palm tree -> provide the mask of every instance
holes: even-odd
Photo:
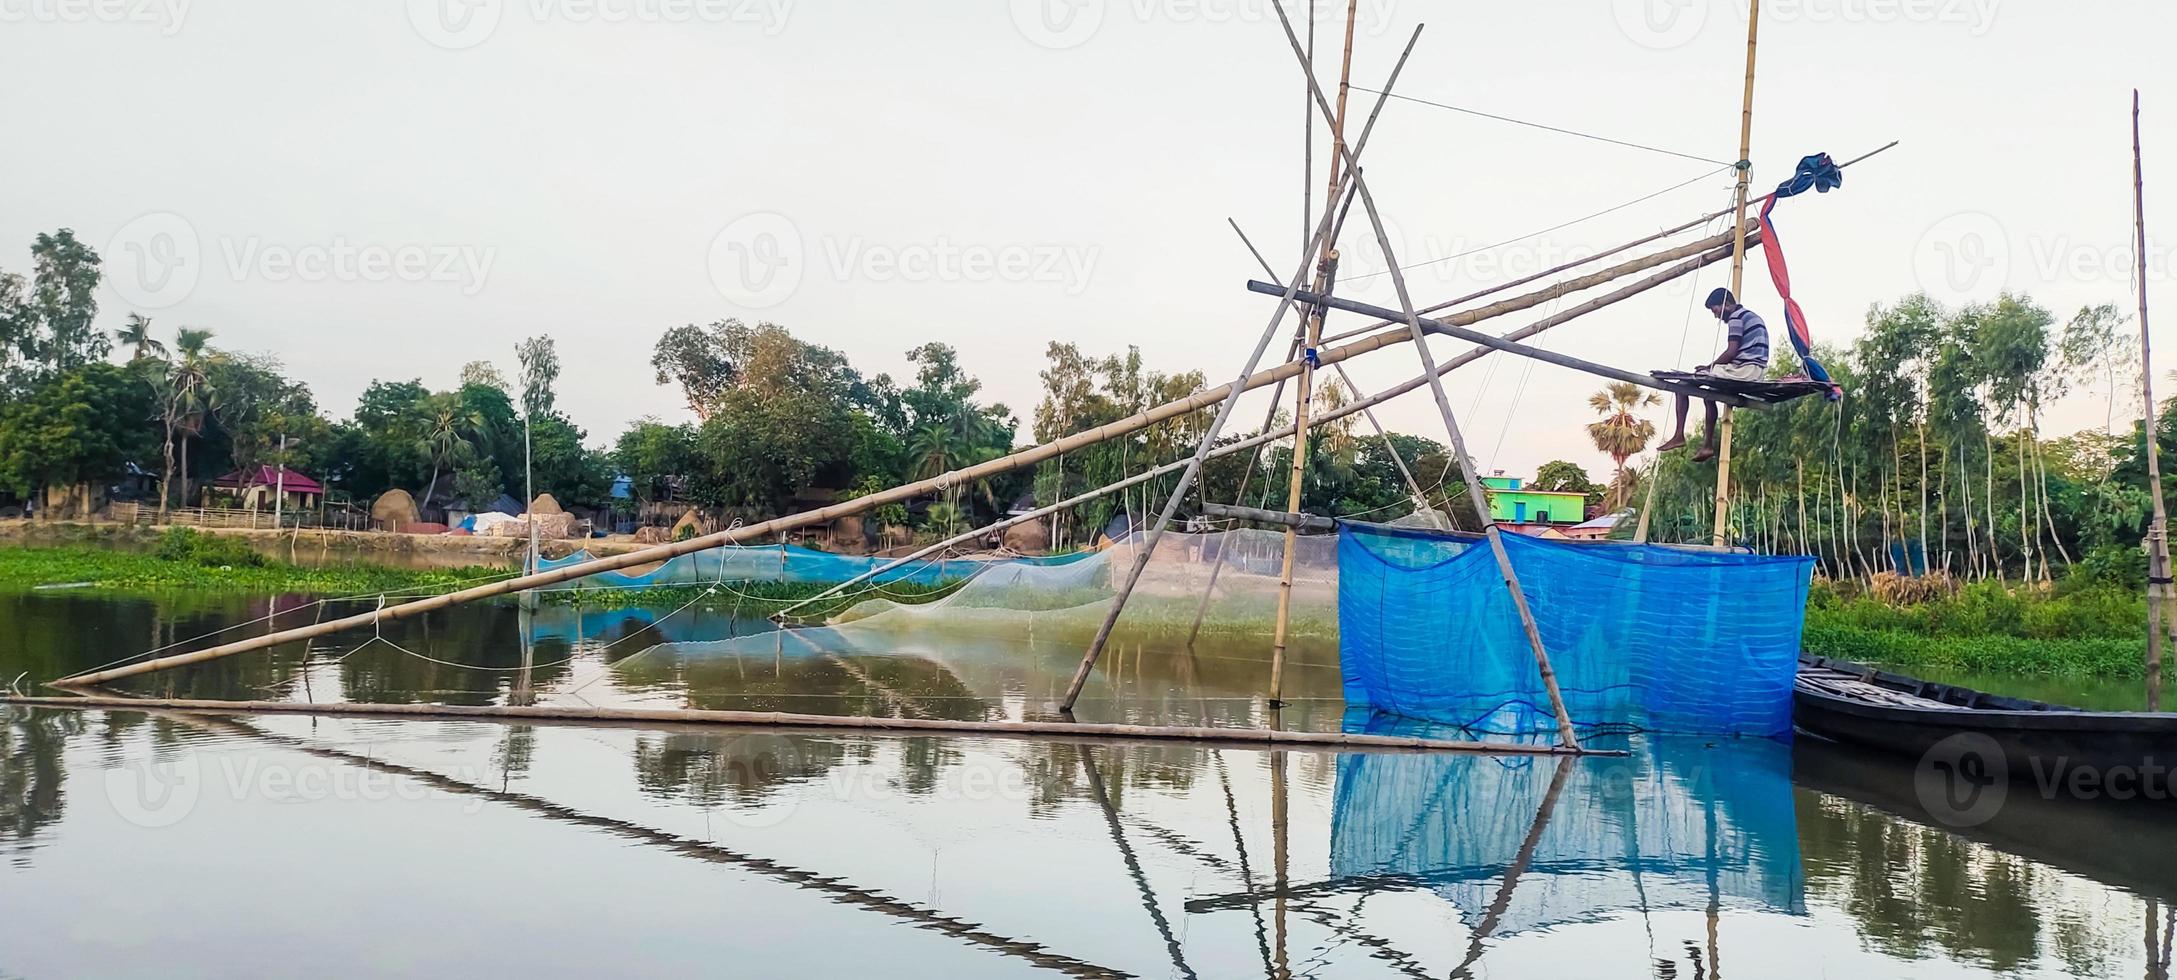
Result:
[[[207,379],[208,340],[214,335],[207,329],[183,327],[178,331],[173,351],[178,355],[168,366],[158,385],[164,434],[164,468],[161,482],[160,515],[163,522],[172,501],[171,485],[176,471],[176,437],[180,435],[182,495],[187,497],[187,439],[201,434],[206,419],[217,409],[215,393],[210,390]]]
[[[1662,400],[1655,393],[1629,382],[1614,382],[1590,397],[1589,404],[1601,418],[1586,427],[1595,447],[1612,458],[1615,470],[1607,505],[1612,511],[1627,505],[1626,462],[1646,449],[1656,433],[1655,423],[1634,414],[1638,410],[1659,405]]]
[[[122,346],[133,349],[132,364],[154,359],[164,360],[168,352],[166,345],[151,334],[152,320],[137,313],[129,313],[123,327],[114,331],[115,338]]]
[[[439,393],[429,397],[425,404],[425,425],[420,447],[431,460],[433,471],[422,504],[429,507],[441,469],[457,461],[486,425],[481,413],[466,408],[455,393]]]

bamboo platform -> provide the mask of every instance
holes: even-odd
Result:
[[[1671,371],[1654,371],[1653,377],[1682,387],[1711,392],[1740,399],[1749,406],[1772,406],[1810,396],[1827,394],[1832,390],[1830,385],[1807,378],[1783,378],[1758,381],[1741,381],[1716,377],[1702,373]]]

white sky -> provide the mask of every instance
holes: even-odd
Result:
[[[905,350],[930,339],[954,344],[990,394],[1027,416],[1049,339],[1105,354],[1138,344],[1153,368],[1234,375],[1275,303],[1241,288],[1258,271],[1224,223],[1234,217],[1288,274],[1301,236],[1300,76],[1265,0],[999,0],[874,3],[804,0],[0,0],[0,76],[10,137],[0,195],[0,268],[26,273],[34,234],[68,225],[107,256],[103,322],[139,309],[164,328],[210,326],[223,347],[276,353],[337,417],[373,377],[451,385],[462,362],[490,358],[510,371],[518,338],[550,332],[564,353],[561,405],[601,443],[637,416],[685,417],[676,391],[654,385],[646,361],[661,330],[730,316],[773,320],[875,372],[908,375]],[[1925,287],[1942,299],[1988,298],[2007,285],[2066,315],[2085,302],[2129,303],[2129,89],[2147,95],[2150,226],[2177,230],[2176,5],[2130,0],[1767,0],[1755,134],[1756,188],[1773,187],[1806,152],[1851,157],[1896,138],[1904,145],[1853,171],[1842,194],[1791,201],[1778,210],[1800,295],[1822,341],[1854,336],[1868,306]],[[1483,3],[1365,0],[1355,84],[1378,86],[1415,23],[1428,24],[1399,92],[1729,161],[1735,154],[1745,25],[1728,0],[1561,0]],[[1365,159],[1405,264],[1511,239],[1698,177],[1709,165],[1393,102]],[[1452,376],[1452,392],[1481,463],[1524,473],[1557,456],[1607,471],[1581,431],[1595,378],[1498,356]],[[1416,299],[1431,303],[1723,207],[1730,182],[1723,176],[1487,255],[1414,271]],[[1546,345],[1632,368],[1687,364],[1714,354],[1716,327],[1680,286],[1552,331]],[[1393,306],[1388,279],[1352,279],[1378,262],[1356,209],[1342,292]],[[1385,387],[1417,372],[1413,351],[1397,347],[1350,365],[1363,388]],[[1416,392],[1383,413],[1394,429],[1441,436],[1428,396]],[[2102,424],[2098,393],[2060,406],[2053,429]],[[1782,323],[1759,258],[1749,272],[1748,305]],[[999,261],[928,269],[911,260],[949,247]],[[1331,64],[1339,9],[1324,5],[1320,55]],[[2169,283],[2170,251],[2150,245],[2155,285]],[[786,265],[747,265],[749,247]]]

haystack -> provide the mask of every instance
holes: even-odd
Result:
[[[370,512],[373,519],[386,524],[396,531],[403,526],[420,522],[420,512],[413,496],[404,490],[396,488],[383,493],[372,503]]]
[[[709,525],[695,508],[689,508],[673,526],[669,536],[670,540],[680,540],[686,537],[700,537],[710,533]]]
[[[558,515],[566,512],[549,492],[537,496],[529,505],[528,513],[538,515]]]
[[[1050,537],[1048,527],[1040,521],[1030,521],[1007,528],[1001,539],[1001,547],[1006,551],[1023,555],[1042,555],[1050,548]]]

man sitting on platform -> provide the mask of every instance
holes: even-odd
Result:
[[[1727,346],[1712,363],[1695,368],[1695,373],[1733,381],[1760,381],[1765,378],[1770,349],[1767,326],[1761,317],[1740,305],[1729,289],[1717,288],[1707,298],[1706,304],[1713,314],[1726,325]],[[1718,410],[1716,401],[1706,401],[1707,423],[1704,446],[1691,457],[1697,462],[1705,462],[1714,458],[1718,450]],[[1686,445],[1685,426],[1690,405],[1688,396],[1681,394],[1676,397],[1676,434],[1657,447],[1660,453]]]

